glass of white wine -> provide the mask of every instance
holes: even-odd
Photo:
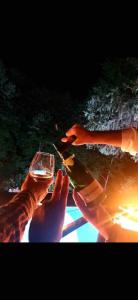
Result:
[[[30,165],[29,172],[30,176],[34,178],[34,180],[49,179],[54,177],[55,162],[55,158],[53,154],[48,153],[39,151],[38,153],[37,151]]]

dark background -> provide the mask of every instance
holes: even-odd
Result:
[[[71,96],[80,98],[81,99],[87,96],[91,87],[95,84],[101,74],[101,66],[109,57],[104,56],[102,57],[97,57],[93,56],[93,53],[87,55],[85,51],[84,55],[80,53],[72,54],[68,52],[61,53],[55,52],[41,52],[39,48],[39,51],[29,53],[25,53],[18,50],[16,50],[13,52],[3,53],[2,57],[7,67],[15,67],[32,78],[34,82],[40,85],[45,85],[47,89],[52,90],[59,92],[70,92]]]
[[[136,97],[135,92],[135,80],[137,77],[137,59],[131,60],[131,57],[124,59],[116,56],[100,55],[102,48],[96,54],[87,43],[84,52],[82,48],[67,48],[63,47],[58,48],[58,43],[53,47],[43,47],[36,38],[37,49],[34,45],[23,42],[16,46],[11,42],[8,48],[7,46],[0,57],[0,91],[1,101],[0,122],[1,146],[0,157],[1,167],[0,171],[1,181],[6,179],[13,178],[9,186],[19,186],[25,175],[34,154],[41,146],[41,150],[53,151],[52,143],[58,142],[65,133],[73,124],[78,123],[86,126],[88,122],[84,115],[84,111],[86,111],[89,98],[91,98],[97,88],[97,95],[101,98],[101,103],[98,114],[93,106],[91,111],[95,113],[95,122],[105,122],[105,116],[108,120],[109,115],[105,110],[110,103],[110,99],[106,99],[106,95],[113,89],[118,88],[122,103],[128,101],[132,96]],[[101,169],[101,166],[109,168],[111,157],[104,156],[100,152],[95,150],[89,151],[89,160],[87,148],[82,146],[84,148],[77,148],[73,149],[81,160],[90,168],[90,164],[93,170],[95,165],[96,173],[93,175],[98,176],[96,172]],[[124,83],[133,87],[134,95],[130,95],[131,89],[126,91]],[[56,157],[56,165],[57,169],[61,167],[61,161]],[[94,124],[94,120],[91,120],[92,125]]]
[[[7,177],[14,173],[14,182],[18,182],[22,180],[24,173],[34,154],[41,144],[44,149],[48,149],[48,145],[44,143],[58,141],[73,124],[78,122],[83,124],[83,112],[90,90],[95,86],[102,74],[102,65],[108,57],[95,56],[93,52],[83,52],[81,49],[61,47],[45,47],[36,40],[37,48],[32,42],[31,46],[24,40],[20,44],[12,42],[6,47],[2,47],[2,52],[0,60],[3,65],[3,69],[5,73],[0,73],[2,86],[1,91],[2,95],[1,118],[1,141],[3,139],[3,143],[1,147],[1,159],[3,166],[1,172],[1,177]],[[12,90],[10,87],[10,81],[15,85],[15,89],[14,96],[9,99],[7,95],[12,95]],[[3,169],[6,160],[7,165],[5,174]],[[21,174],[21,179],[16,179],[17,174]],[[45,122],[41,115],[46,113]],[[38,114],[41,119],[38,124],[37,120]],[[53,151],[53,147],[49,147],[49,152]],[[61,162],[59,160],[59,166],[57,162],[57,168],[60,167]],[[56,123],[58,126],[58,131],[55,130]],[[7,80],[7,82],[3,83],[3,80]]]

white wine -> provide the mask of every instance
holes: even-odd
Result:
[[[49,179],[53,177],[52,173],[47,169],[48,170],[34,170],[30,171],[30,176],[37,179]]]

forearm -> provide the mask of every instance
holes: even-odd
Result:
[[[37,206],[37,203],[34,197],[29,192],[25,191],[26,192],[21,192],[16,195],[12,200],[9,205],[1,209],[0,224],[0,242],[20,242],[21,240],[27,223],[32,216]]]
[[[114,131],[96,131],[90,132],[89,144],[104,144],[113,146],[117,147],[121,147],[122,141],[122,131],[120,130],[116,130]]]
[[[85,139],[84,143],[87,144],[100,144],[109,145],[117,147],[120,147],[122,151],[127,152],[128,152],[132,155],[136,155],[134,154],[138,153],[138,129],[134,128],[135,127],[131,127],[129,128],[120,130],[106,131],[98,131],[88,132]]]

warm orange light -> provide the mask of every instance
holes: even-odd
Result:
[[[129,206],[129,205],[126,207],[121,207],[120,205],[119,209],[121,212],[116,214],[113,219],[113,222],[120,225],[122,228],[133,231],[138,232],[138,206]]]

